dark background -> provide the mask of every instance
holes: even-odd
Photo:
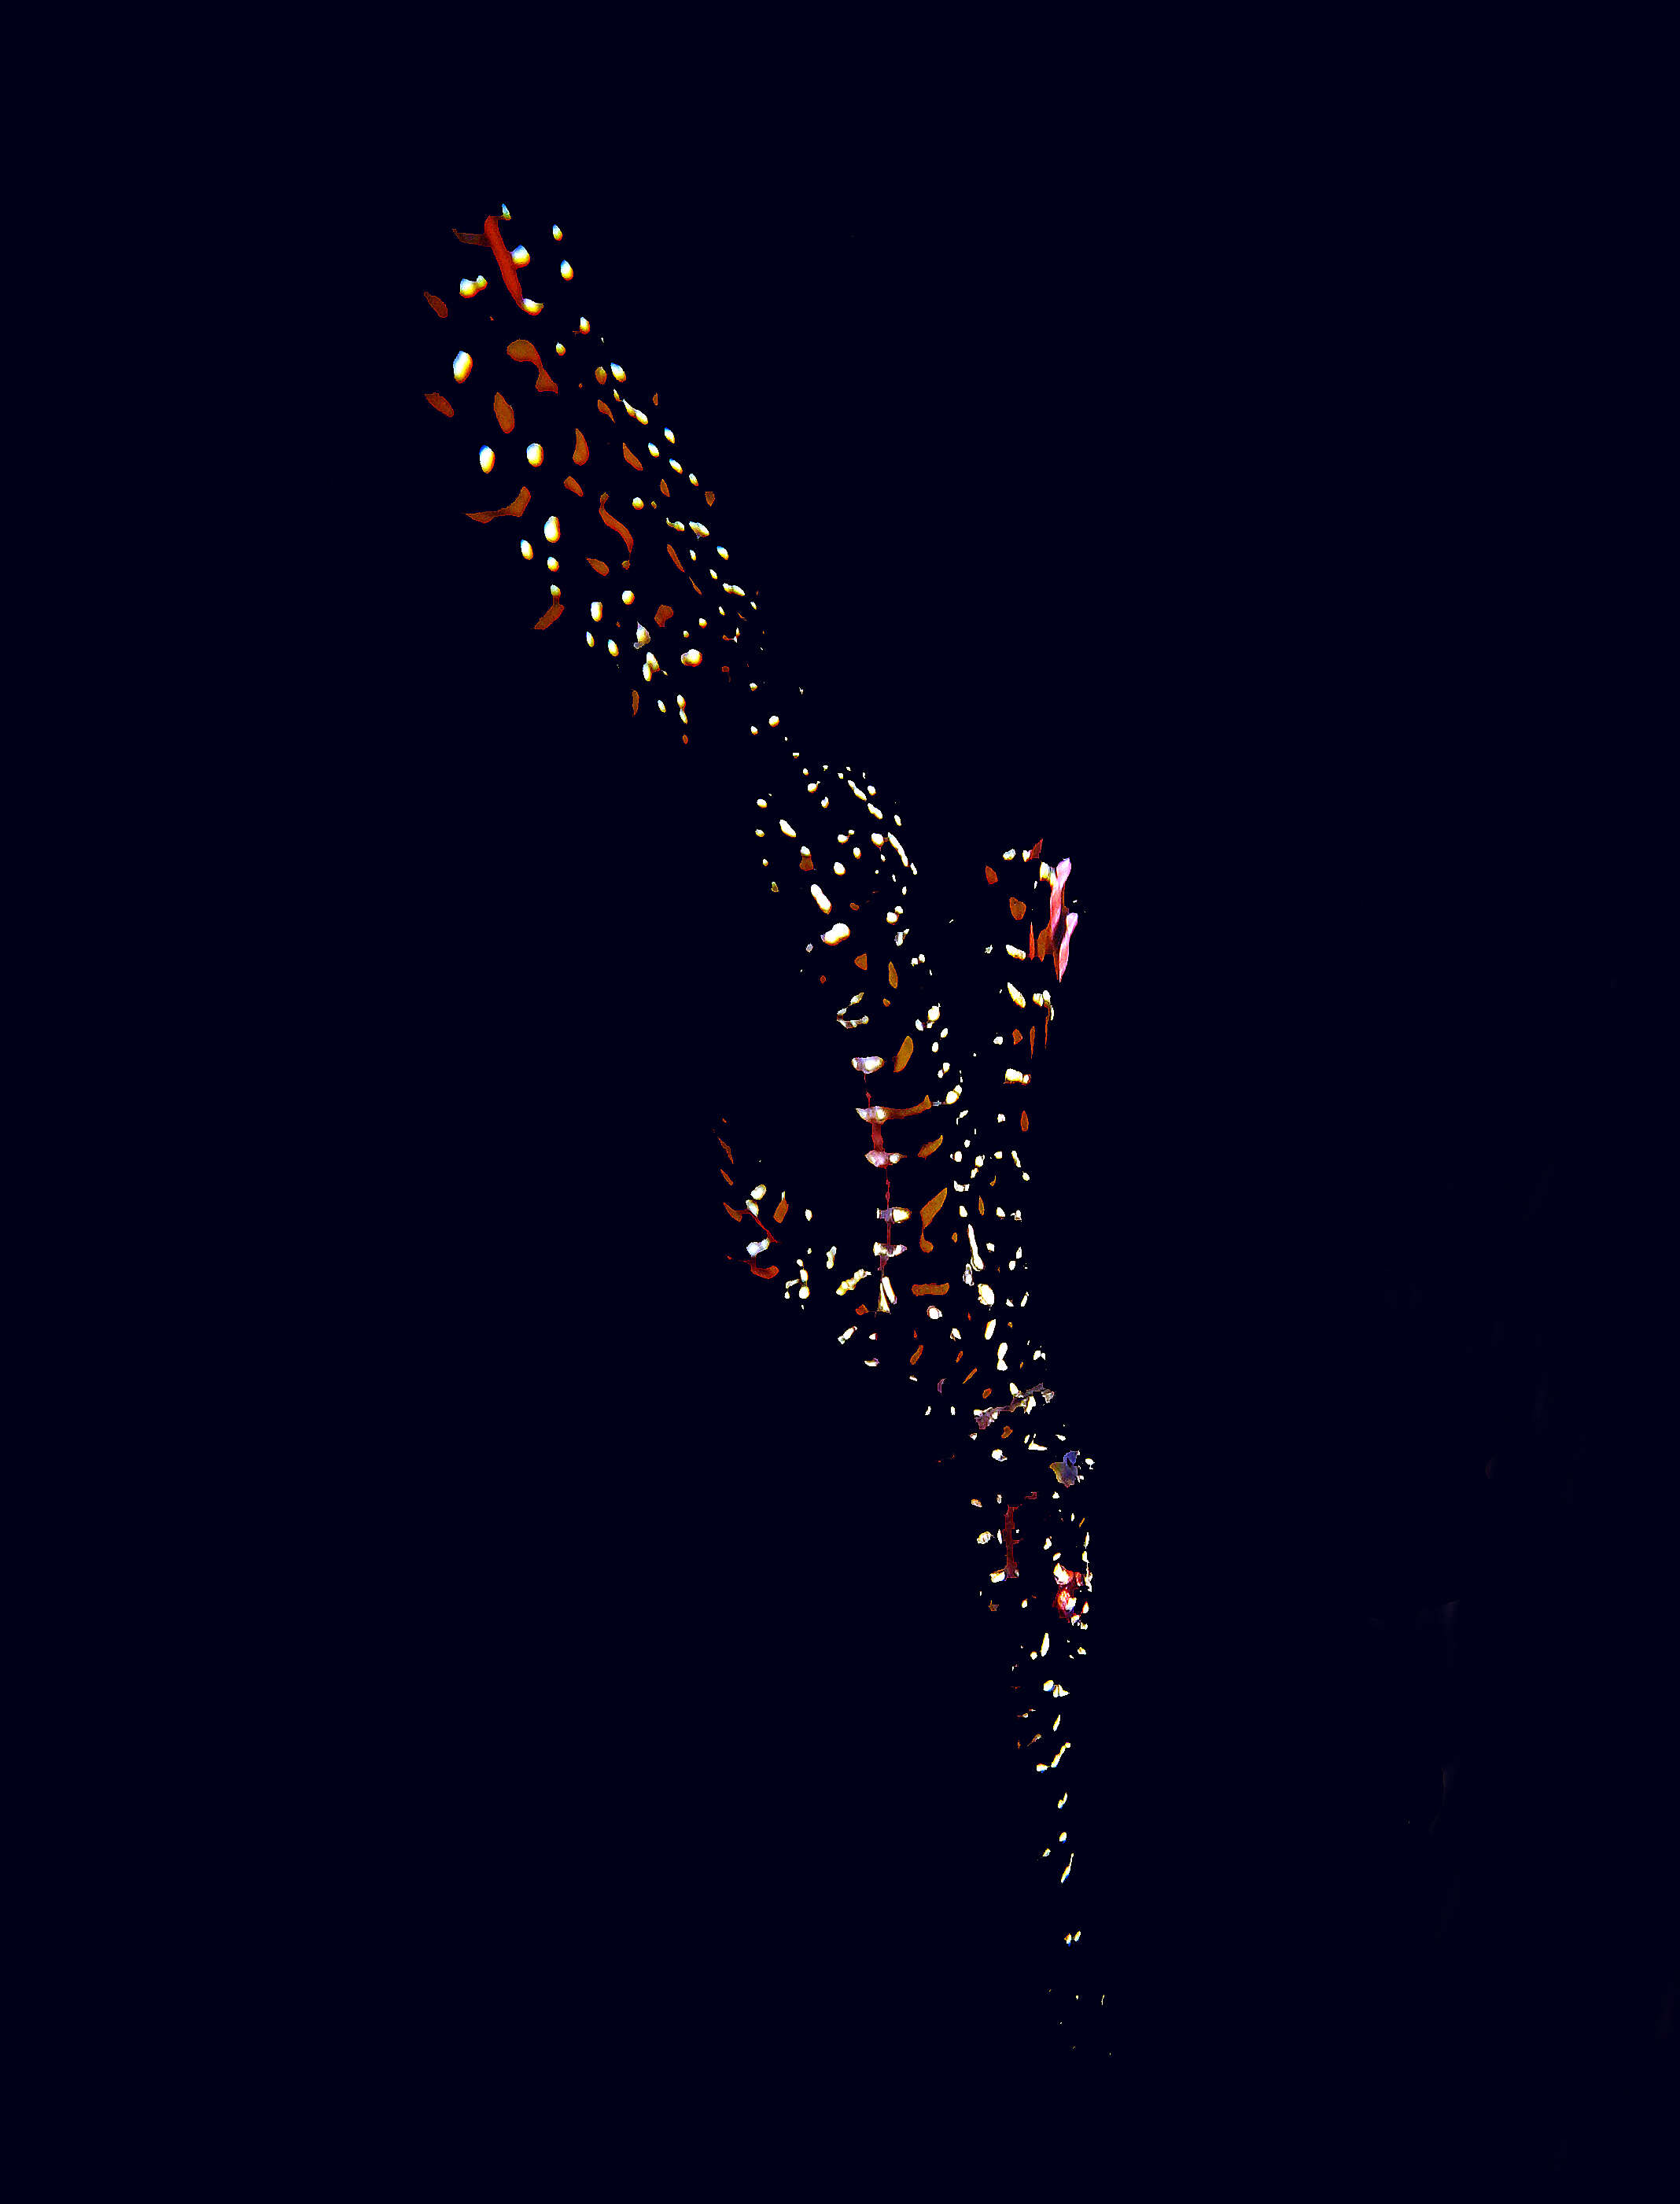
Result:
[[[1435,146],[1369,171],[1350,148],[1217,164],[1085,141],[932,140],[890,157],[742,121],[713,127],[705,172],[574,132],[553,161],[384,168],[344,216],[357,276],[322,326],[310,405],[328,434],[279,497],[273,614],[259,653],[283,710],[251,714],[297,837],[264,946],[289,1009],[264,1103],[289,1129],[271,1180],[312,1433],[325,1592],[297,1656],[330,1709],[287,1802],[335,1985],[399,2082],[474,2059],[542,2088],[558,2058],[630,2094],[651,2071],[674,2102],[794,2118],[853,2099],[969,2110],[1003,2087],[1103,2094],[1139,2149],[1176,2150],[1216,2106],[1234,2138],[1351,2120],[1397,2153],[1470,2125],[1543,2161],[1602,2145],[1672,2054],[1671,1760],[1652,1710],[1672,1629],[1657,1560],[1672,1252],[1661,1094],[1664,871],[1648,857],[1654,732],[1630,648],[1650,601],[1634,406],[1644,340],[1612,220],[1553,166],[1488,174]],[[963,910],[984,855],[1039,836],[1073,856],[1080,925],[1036,1141],[1033,1270],[1083,1446],[1100,1597],[1083,1753],[1103,1769],[1074,2018],[1049,1979],[994,1664],[914,1435],[831,1347],[725,1268],[706,1205],[718,1112],[773,1141],[798,1084],[784,963],[730,862],[732,791],[642,743],[502,601],[483,538],[441,507],[412,362],[442,234],[506,201],[563,224],[588,311],[695,455],[819,727],[902,811],[929,911]]]

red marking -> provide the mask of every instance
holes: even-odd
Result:
[[[449,311],[447,305],[443,299],[429,291],[423,291],[423,297],[436,316],[441,318],[447,318]]]
[[[517,271],[500,236],[498,217],[490,217],[484,223],[484,241],[488,244],[505,285],[514,301],[523,307],[524,301]]]
[[[426,402],[447,418],[452,418],[455,416],[453,404],[439,393],[429,392],[424,394]]]
[[[994,885],[997,884],[998,875],[995,869],[988,864],[985,868],[985,876],[988,884]]]
[[[1034,862],[1039,860],[1044,844],[1042,838],[1026,853],[1026,862]]]
[[[627,553],[634,554],[633,540],[628,528],[606,511],[606,500],[610,493],[602,492],[600,496],[599,507],[600,517],[605,524],[623,539]]]
[[[1006,1580],[1017,1579],[1018,1573],[1015,1560],[1015,1513],[1016,1502],[1008,1507],[1005,1511],[1003,1535],[1005,1554],[1004,1576]]]
[[[563,613],[565,607],[563,601],[558,597],[553,600],[547,611],[541,614],[534,625],[534,631],[541,631],[553,625]]]

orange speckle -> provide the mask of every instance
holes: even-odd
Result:
[[[452,403],[441,394],[435,392],[423,393],[426,402],[447,418],[453,418],[454,410]]]
[[[447,318],[449,310],[446,302],[441,298],[429,291],[423,291],[423,296],[428,305],[439,318]]]
[[[708,489],[704,494],[706,504],[710,507],[715,503],[715,493]]]
[[[1026,917],[1026,904],[1020,898],[1012,896],[1009,899],[1009,908],[1012,917],[1017,921]]]
[[[1040,858],[1044,844],[1042,838],[1026,852],[1026,860],[1029,863],[1038,862]]]
[[[934,1283],[913,1283],[910,1289],[913,1296],[918,1297],[948,1296],[950,1290],[949,1281]]]
[[[565,478],[563,486],[569,491],[581,498],[585,495],[582,486],[574,477],[569,476]]]
[[[997,872],[988,863],[985,868],[985,876],[988,884],[996,885],[998,879]]]
[[[557,597],[551,603],[547,610],[543,613],[534,625],[534,631],[541,631],[553,625],[561,615],[565,608],[563,601]]]
[[[535,347],[530,340],[522,337],[509,343],[506,349],[508,358],[517,363],[534,365],[536,369],[535,392],[542,394],[558,394],[559,387],[546,368]]]
[[[506,517],[518,518],[523,516],[531,501],[531,491],[527,484],[522,487],[516,497],[508,504],[498,509],[467,512],[466,517],[481,524]]]
[[[918,1159],[926,1159],[932,1154],[942,1146],[944,1136],[943,1133],[918,1148]]]
[[[674,615],[674,608],[668,605],[661,603],[656,609],[654,617],[655,627],[661,629]]]
[[[506,435],[512,432],[515,419],[513,409],[500,392],[497,390],[493,396],[493,407],[499,426]]]
[[[1024,1135],[1029,1129],[1027,1113],[1024,1109],[1020,1114],[1020,1129]]]
[[[867,952],[864,951],[854,958],[853,962],[857,969],[867,972]]]
[[[587,465],[590,456],[588,444],[581,430],[575,430],[575,441],[572,457],[574,465]]]
[[[632,688],[630,696],[630,704],[631,715],[636,716],[639,709],[639,692]]]
[[[586,564],[600,577],[606,577],[610,571],[606,562],[593,556],[586,556]]]
[[[606,400],[597,400],[597,410],[604,415],[611,423],[614,418],[611,406]]]
[[[887,969],[890,986],[896,990],[900,984],[894,963],[889,960]]]
[[[914,1050],[913,1038],[907,1034],[892,1058],[892,1069],[895,1073],[901,1073],[909,1060]]]
[[[621,448],[625,460],[632,468],[638,471],[645,471],[642,462],[630,449],[627,443],[621,443]]]
[[[626,526],[606,511],[606,499],[609,493],[602,492],[599,501],[599,513],[603,523],[618,535],[623,541],[627,553],[633,554],[634,546],[631,534]]]

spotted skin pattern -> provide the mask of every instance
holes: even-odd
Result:
[[[855,1114],[855,1196],[845,1213],[818,1218],[720,1123],[719,1165],[729,1256],[750,1283],[831,1324],[842,1348],[896,1386],[909,1413],[932,1422],[953,1496],[979,1558],[976,1590],[1008,1637],[1016,1746],[1044,1787],[1043,1867],[1063,1888],[1058,1935],[1069,1946],[1081,1935],[1070,1803],[1078,1784],[1071,1726],[1092,1616],[1090,1536],[1073,1497],[1088,1461],[1051,1424],[1058,1391],[1046,1350],[1031,1338],[1023,1235],[1031,1176],[1023,1159],[1078,917],[1067,901],[1070,861],[1050,866],[1036,842],[983,861],[994,909],[992,988],[962,988],[974,1028],[961,1032],[932,964],[932,926],[913,909],[916,876],[902,819],[861,768],[820,757],[802,735],[802,701],[766,652],[757,595],[730,548],[717,492],[687,460],[686,444],[589,320],[559,224],[517,222],[505,206],[472,228],[439,230],[436,284],[415,302],[435,336],[435,373],[421,397],[436,418],[463,512],[506,562],[509,598],[544,650],[601,654],[621,674],[622,711],[648,745],[709,747],[746,790],[744,858],[803,936],[799,987]]]

